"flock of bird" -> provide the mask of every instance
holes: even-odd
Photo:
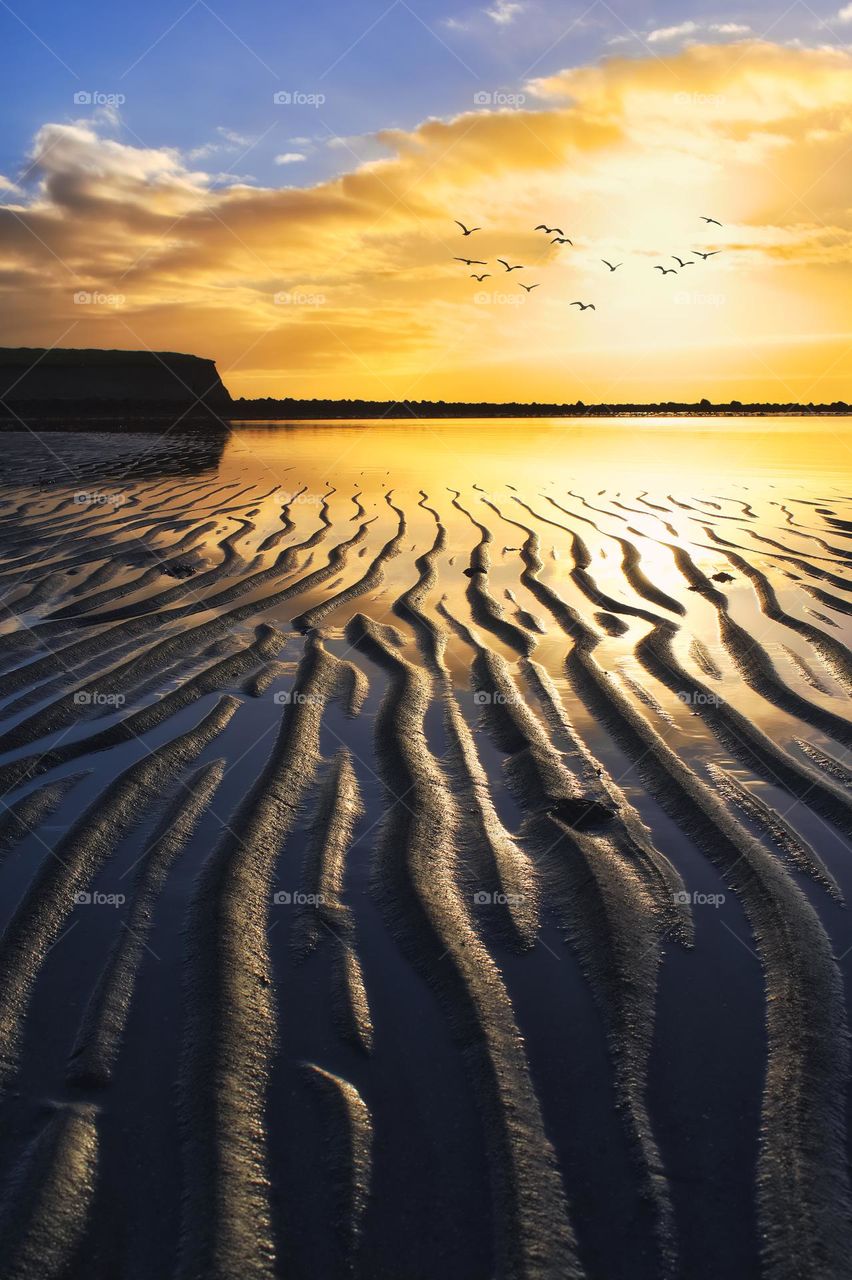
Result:
[[[543,232],[549,236],[554,235],[551,244],[570,244],[573,248],[573,241],[565,235],[561,228],[543,223],[537,225],[534,230]],[[672,268],[656,263],[654,269],[659,271],[662,275],[675,274],[689,266],[695,265],[694,259],[684,259],[672,253],[671,258],[678,263],[678,268]],[[504,258],[496,258],[497,263],[501,265],[507,273],[526,269],[523,264],[512,264]],[[458,220],[454,220],[465,238],[484,229],[481,227],[468,227]],[[486,266],[490,264],[486,261],[457,256],[453,259],[469,266]],[[705,251],[694,249],[689,252],[705,261],[719,253],[718,249]],[[596,304],[573,300],[569,305],[578,307],[583,311],[590,309],[596,310]],[[614,274],[624,263],[613,263],[605,259],[599,260]],[[722,223],[714,218],[702,215],[701,219],[705,224],[723,227]],[[539,287],[539,282],[528,285],[519,280],[521,287],[528,293]],[[472,271],[471,277],[479,282],[491,277],[491,273],[478,274]]]

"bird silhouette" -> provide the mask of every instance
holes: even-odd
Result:
[[[607,265],[611,272],[613,272],[619,268],[623,263],[616,264],[614,265],[606,260],[600,260],[606,265]]]
[[[456,257],[453,259],[462,262],[466,265],[488,265],[487,262],[482,261],[478,260],[472,260],[461,257]]]
[[[701,220],[705,221],[705,223],[715,225],[722,227],[723,224],[717,220],[713,218],[702,216]]]
[[[660,270],[663,275],[668,274],[677,274],[677,269],[667,269],[660,265],[655,265],[654,269]]]
[[[580,307],[584,311],[587,309],[596,309],[595,304],[585,304],[579,301],[574,301],[569,305]]]
[[[523,284],[523,282],[519,282],[522,288],[526,290],[527,292],[531,292],[534,288],[539,287],[539,284],[535,284],[530,286]]]
[[[465,227],[466,226],[457,220],[454,220],[461,229],[464,236],[468,236],[474,232],[483,229],[480,227],[475,227],[469,229]]]
[[[551,242],[551,244],[562,243],[567,243],[573,245],[573,241],[566,237],[556,237]]]
[[[534,230],[542,230],[549,234],[558,233],[561,237],[564,233],[561,228],[555,227],[549,227],[544,224],[539,224]]]
[[[706,260],[711,256],[713,256],[722,251],[716,250],[717,251],[704,252],[696,250],[691,251],[704,260]]]
[[[471,273],[471,278],[473,278],[480,282],[486,278],[490,278],[490,273],[485,273],[478,275],[475,273]]]
[[[517,269],[524,269],[523,264],[517,264],[511,267],[506,260],[497,258],[497,261],[502,264],[505,268],[507,272],[510,272]]]
[[[674,260],[678,261],[680,267],[682,268],[688,265],[694,265],[694,262],[690,261],[685,261],[681,259],[676,255],[671,255]]]

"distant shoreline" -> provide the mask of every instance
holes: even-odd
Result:
[[[13,411],[0,403],[0,431],[35,429],[48,431],[69,430],[116,432],[143,432],[149,429],[192,432],[220,429],[226,433],[238,425],[335,421],[453,420],[558,419],[569,421],[621,418],[703,419],[710,418],[840,417],[852,415],[852,406],[844,402],[815,405],[789,404],[686,404],[682,403],[573,405],[443,403],[439,402],[398,402],[236,401],[217,412],[207,407],[198,413],[172,405],[118,403],[84,406],[79,403],[16,405]]]

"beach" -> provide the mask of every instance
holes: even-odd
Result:
[[[852,449],[848,419],[691,420],[238,424],[228,437],[90,433],[5,434],[0,474],[0,1234],[5,1277],[344,1278],[415,1280],[812,1278],[842,1274],[852,1241],[847,986],[852,971],[850,693],[852,682]]]

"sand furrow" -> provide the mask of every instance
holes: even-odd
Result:
[[[387,493],[384,498],[392,511],[396,514],[398,522],[397,530],[393,537],[386,542],[371,562],[363,576],[348,587],[292,619],[292,625],[302,631],[308,631],[318,626],[323,619],[342,605],[360,596],[376,589],[384,581],[385,565],[392,559],[401,553],[403,541],[407,532],[407,521],[403,510],[395,506],[391,500],[393,494]]]
[[[44,961],[77,902],[77,894],[88,892],[88,886],[123,838],[152,806],[158,806],[163,792],[178,770],[185,768],[227,725],[239,705],[234,698],[224,698],[192,729],[155,750],[120,774],[77,820],[42,863],[7,926],[0,941],[0,1085],[5,1085],[16,1066],[20,1034],[33,986]]]
[[[354,927],[351,912],[343,900],[343,883],[347,851],[356,825],[363,812],[358,784],[349,751],[340,749],[320,789],[313,817],[303,865],[301,882],[303,901],[298,910],[291,934],[291,943],[299,959],[307,957],[325,939],[337,938],[343,940],[351,938]]]
[[[682,547],[672,547],[676,563],[690,585],[716,608],[721,638],[743,679],[764,698],[790,714],[832,736],[845,746],[852,746],[852,728],[846,719],[811,702],[788,687],[780,677],[769,655],[756,638],[731,617],[726,598],[697,566],[689,553]],[[763,576],[749,566],[749,576],[757,587],[761,582],[760,600],[770,617],[774,611],[782,613],[770,586]],[[838,645],[837,650],[825,644],[826,660],[830,651],[833,666],[842,662],[839,651],[846,647]],[[806,631],[818,631],[805,622],[800,625]],[[816,646],[814,637],[808,636]]]
[[[208,1280],[267,1280],[277,1274],[269,1194],[265,1130],[265,1091],[278,1036],[267,935],[274,868],[320,764],[319,737],[324,708],[340,687],[342,667],[312,635],[297,675],[294,697],[285,708],[280,732],[268,762],[203,868],[196,886],[189,927],[186,991],[186,1033],[179,1082],[179,1099],[184,1151],[184,1213],[177,1273],[188,1280],[203,1276]]]
[[[781,852],[791,866],[815,880],[837,901],[843,903],[843,895],[837,882],[813,847],[801,838],[791,825],[774,809],[763,801],[759,796],[740,784],[734,775],[712,762],[708,766],[708,771],[722,796],[733,804],[767,835],[769,839]]]
[[[334,1229],[339,1240],[344,1271],[356,1274],[357,1252],[371,1186],[372,1166],[373,1125],[369,1110],[355,1087],[348,1081],[312,1063],[304,1065],[305,1078],[316,1095],[321,1109],[325,1160],[336,1210]]]
[[[577,645],[565,663],[570,680],[592,714],[597,715],[632,757],[646,786],[719,868],[740,899],[752,931],[752,940],[764,969],[767,992],[768,1061],[763,1100],[763,1124],[757,1170],[758,1213],[766,1275],[776,1280],[799,1280],[841,1275],[851,1246],[852,1197],[843,1146],[848,1049],[842,983],[829,940],[815,912],[780,863],[732,817],[723,804],[613,686],[595,660],[589,644]]]
[[[673,649],[674,631],[666,624],[662,624],[636,645],[636,656],[649,673],[694,708],[723,745],[745,765],[768,782],[780,784],[793,796],[833,823],[844,834],[852,837],[852,800],[829,781],[797,761],[749,717],[739,712],[714,690],[685,670],[679,662]]]
[[[0,767],[0,788],[5,790],[27,778],[42,773],[76,758],[107,749],[120,743],[140,738],[185,707],[212,693],[236,685],[259,665],[276,657],[285,643],[285,635],[264,623],[256,628],[256,640],[232,655],[212,664],[186,679],[160,698],[100,731],[72,742],[61,743],[37,755],[19,758]],[[89,703],[79,699],[115,696],[130,686],[122,680],[120,670],[94,680],[90,691],[78,690],[53,703],[0,737],[2,749],[30,744],[43,736],[78,720]],[[159,675],[158,668],[148,668],[146,676]]]
[[[359,615],[351,620],[347,636],[388,672],[391,684],[377,718],[376,733],[383,775],[391,796],[405,794],[406,804],[389,804],[375,876],[389,922],[402,947],[430,983],[446,1012],[465,1057],[480,1110],[490,1172],[495,1244],[495,1274],[503,1279],[582,1276],[558,1173],[542,1121],[513,1014],[500,974],[478,937],[458,885],[455,848],[457,817],[443,776],[425,741],[424,720],[430,697],[430,678],[396,653],[390,631]]]
[[[637,844],[612,803],[618,789],[605,790],[599,778],[587,778],[588,793],[582,794],[550,740],[519,695],[504,660],[488,651],[469,630],[467,639],[475,646],[474,679],[492,694],[483,707],[497,743],[507,754],[507,777],[526,816],[525,836],[545,873],[550,900],[555,902],[604,1016],[626,1128],[641,1176],[643,1192],[651,1205],[659,1244],[661,1275],[672,1275],[675,1256],[675,1233],[670,1195],[645,1100],[661,942],[668,935],[691,939],[691,926],[678,905],[683,881],[674,873],[659,875],[663,855],[652,856],[634,814],[631,825],[641,839]]]
[[[82,1239],[94,1198],[98,1158],[97,1108],[88,1104],[56,1108],[13,1171],[0,1205],[0,1254],[4,1280],[62,1280]]]
[[[224,760],[218,760],[202,767],[180,784],[177,795],[165,812],[146,848],[134,884],[123,933],[119,934],[86,1007],[68,1066],[67,1079],[77,1085],[102,1087],[110,1082],[121,1044],[139,970],[148,946],[157,900],[173,863],[185,848],[219,787],[225,768]]]

